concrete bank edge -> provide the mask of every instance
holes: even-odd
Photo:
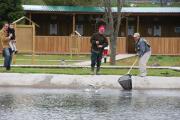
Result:
[[[0,73],[0,86],[19,86],[38,87],[42,87],[61,88],[87,88],[92,87],[96,89],[103,88],[118,89],[122,89],[122,88],[117,81],[120,76],[121,75],[75,75],[55,74],[34,74],[14,73]],[[162,89],[160,88],[167,89],[176,89],[180,88],[180,77],[161,77],[151,76],[143,77],[133,76],[132,79],[132,85],[133,89]]]

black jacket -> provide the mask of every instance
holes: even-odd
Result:
[[[15,33],[15,32],[14,28],[8,28],[8,33],[9,35],[12,34],[12,36],[10,40],[15,40],[15,36],[16,38]]]
[[[91,44],[91,51],[100,52],[102,52],[104,49],[104,47],[108,46],[108,42],[107,38],[102,34],[96,33],[94,34],[93,34],[90,40]],[[103,47],[102,48],[98,48],[98,45],[103,45]],[[97,46],[96,41],[99,41],[99,43]]]

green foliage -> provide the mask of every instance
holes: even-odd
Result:
[[[2,23],[6,21],[7,22],[12,22],[23,16],[24,12],[22,7],[21,0],[0,0],[0,25],[4,24]]]

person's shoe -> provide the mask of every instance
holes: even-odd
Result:
[[[90,74],[93,75],[95,74],[94,69],[95,68],[91,68],[91,70]]]
[[[107,59],[105,57],[104,59],[104,63],[106,63]]]
[[[96,71],[96,75],[99,75],[100,68],[97,68]]]
[[[98,72],[96,72],[96,75],[100,75],[100,73]]]
[[[17,51],[13,52],[16,54],[19,52]]]
[[[7,69],[6,70],[8,71],[12,68],[9,66],[5,68]]]
[[[137,76],[141,77],[145,77],[147,76],[143,74],[141,74]]]
[[[90,72],[91,75],[95,75],[95,72],[93,71]]]

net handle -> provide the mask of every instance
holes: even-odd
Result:
[[[130,68],[128,72],[126,73],[129,74],[130,74],[130,72],[137,61],[138,59],[138,58],[137,56],[133,64]]]

